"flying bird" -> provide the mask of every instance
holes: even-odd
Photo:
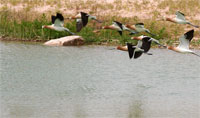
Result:
[[[122,35],[122,31],[124,30],[124,25],[121,23],[117,21],[113,21],[112,24],[113,25],[108,25],[101,28],[104,29],[109,29],[118,31],[119,34]]]
[[[130,60],[132,58],[136,59],[142,55],[144,53],[149,54],[147,55],[152,55],[152,54],[147,52],[150,50],[151,44],[152,41],[150,41],[150,37],[145,37],[141,40],[139,40],[137,45],[135,46],[129,43],[127,43],[128,51]]]
[[[161,44],[160,43],[158,40],[148,36],[142,35],[140,36],[136,37],[132,37],[130,38],[134,40],[138,40],[138,41],[143,39],[145,37],[149,37],[150,38],[149,41],[151,41],[155,43],[160,46],[165,47],[163,48],[167,48],[167,47]]]
[[[71,32],[69,29],[64,27],[64,17],[61,15],[63,14],[57,13],[55,17],[53,14],[51,18],[52,20],[52,25],[43,25],[42,28],[53,29],[51,30],[62,31],[66,31],[73,35],[75,35],[75,33]]]
[[[185,19],[185,16],[182,12],[178,11],[174,14],[176,15],[174,18],[166,17],[165,16],[160,19],[161,20],[168,21],[179,24],[188,24],[194,27],[199,28],[199,26],[195,25],[194,25],[190,22]]]
[[[75,16],[69,18],[72,19],[76,19],[76,31],[78,32],[82,31],[80,30],[87,25],[89,20],[94,20],[100,23],[102,23],[102,21],[101,21],[96,18],[96,16],[93,16],[89,14],[84,12],[81,12],[79,13]]]
[[[200,55],[197,54],[193,51],[189,49],[189,44],[191,41],[194,35],[194,30],[193,29],[187,32],[179,38],[180,44],[176,47],[171,46],[167,46],[168,49],[171,50],[176,51],[174,52],[185,53],[190,53],[200,57]]]
[[[125,25],[126,27],[125,31],[126,30],[131,32],[130,35],[135,34],[142,32],[144,32],[148,33],[153,36],[157,36],[156,35],[151,33],[149,30],[144,27],[144,23],[138,23],[134,25],[127,25],[129,24]]]

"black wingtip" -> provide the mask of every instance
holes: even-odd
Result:
[[[144,25],[144,23],[136,23],[136,25]]]
[[[122,31],[118,31],[118,32],[122,37]]]
[[[57,18],[61,21],[64,21],[64,18],[62,14],[57,12],[56,17]]]
[[[193,29],[189,31],[184,34],[187,40],[188,39],[190,41],[191,41],[194,35],[194,29]]]
[[[176,11],[179,13],[183,15],[184,17],[185,15],[185,14],[179,11]]]
[[[142,40],[142,45],[141,49],[145,49],[144,50],[145,53],[149,51],[151,46],[151,42],[153,41],[148,41],[152,38],[148,37],[144,37]]]
[[[128,51],[130,60],[133,56],[135,48],[133,48],[133,45],[129,43],[127,43]]]

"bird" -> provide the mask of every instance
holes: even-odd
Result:
[[[102,29],[109,29],[118,31],[118,32],[122,37],[122,32],[124,29],[124,25],[121,23],[117,21],[113,21],[112,24],[112,25],[103,26]]]
[[[88,20],[94,20],[100,23],[101,23],[103,22],[99,20],[95,17],[97,16],[93,16],[87,13],[83,12],[79,12],[76,16],[73,16],[68,19],[76,19],[76,31],[79,32],[80,32],[82,28],[86,26],[88,24]]]
[[[145,37],[143,38],[141,39],[143,40],[139,40],[137,44],[138,45],[133,45],[129,43],[127,43],[129,58],[131,59],[132,58],[136,59],[140,57],[143,53],[150,55],[152,55],[152,54],[147,52],[150,50],[151,44],[152,41],[148,41],[150,40],[150,37]]]
[[[163,16],[161,19],[158,20],[161,20],[168,21],[179,24],[188,24],[196,28],[200,28],[198,27],[200,26],[194,25],[190,22],[185,19],[185,16],[182,12],[178,11],[175,13],[175,17],[173,18]]]
[[[136,37],[132,37],[130,38],[134,40],[138,40],[138,41],[143,39],[145,37],[149,37],[150,38],[149,41],[151,41],[155,43],[160,46],[165,47],[163,48],[167,48],[167,47],[161,44],[160,43],[158,40],[148,36],[142,35],[140,36]]]
[[[75,35],[75,33],[71,32],[69,29],[64,27],[64,18],[62,14],[61,13],[57,13],[55,17],[53,14],[51,17],[52,23],[52,25],[43,25],[42,28],[53,29],[51,30],[62,31],[66,31],[73,35]]]
[[[191,41],[194,35],[194,30],[193,29],[187,32],[179,38],[180,44],[176,47],[171,46],[167,46],[167,49],[180,53],[190,53],[200,57],[200,55],[197,54],[193,51],[189,49],[189,44]]]
[[[144,23],[136,23],[135,25],[131,25],[127,24],[125,25],[126,27],[125,31],[126,30],[131,32],[130,35],[136,34],[141,32],[145,32],[148,33],[153,36],[157,36],[156,35],[151,33],[149,30],[144,27]]]

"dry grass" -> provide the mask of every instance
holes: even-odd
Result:
[[[200,26],[200,0],[163,0],[159,1],[155,0],[140,0],[136,1],[130,0],[0,0],[0,12],[9,11],[10,13],[9,17],[18,21],[33,21],[40,18],[44,13],[50,22],[50,16],[57,12],[61,12],[65,17],[69,17],[81,11],[84,11],[97,16],[97,17],[106,22],[101,25],[110,24],[112,20],[116,20],[123,23],[134,24],[138,22],[144,22],[145,26],[149,29],[154,33],[158,33],[162,36],[156,38],[177,39],[182,34],[193,27],[186,25],[179,25],[168,22],[156,21],[156,19],[162,15],[166,15],[173,16],[176,11],[180,11],[186,14],[186,18],[193,23]],[[199,29],[195,29],[195,45],[197,41],[199,47],[200,41],[196,39],[200,39]],[[167,41],[163,41],[167,43],[172,43],[168,39]],[[97,28],[102,26],[95,26],[94,27],[92,23],[93,28]],[[67,20],[66,20],[66,23],[72,22]]]

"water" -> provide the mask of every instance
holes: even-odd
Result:
[[[142,55],[139,59],[131,60],[128,57],[128,53],[116,50],[108,50],[113,47],[95,46],[69,47],[50,47],[39,44],[28,44],[8,42],[0,42],[0,72],[1,76],[0,81],[1,94],[0,101],[0,114],[1,118],[200,118],[200,58],[193,55],[176,53],[165,49],[151,49],[150,51],[154,55]],[[200,51],[195,51],[200,54]]]

